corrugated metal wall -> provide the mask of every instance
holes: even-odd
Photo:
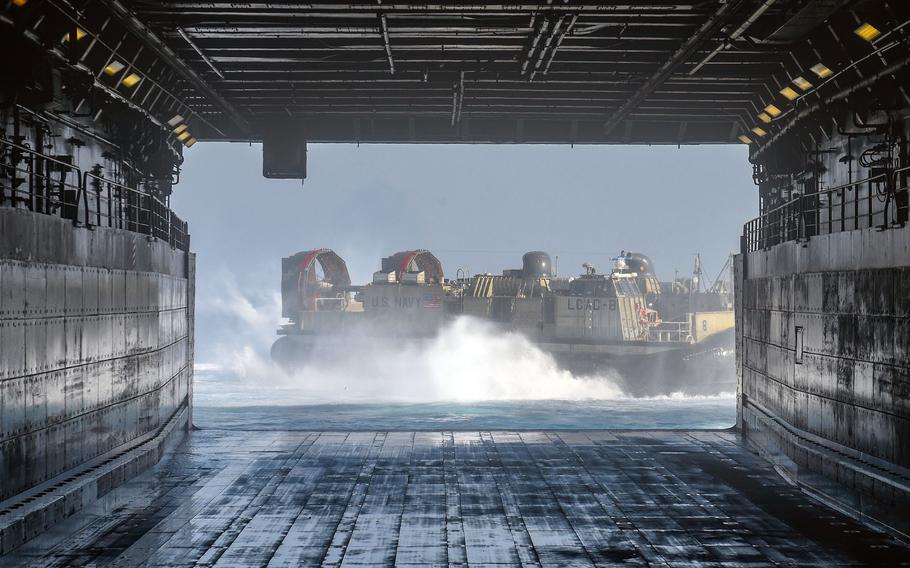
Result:
[[[73,228],[72,223],[54,217],[0,207],[0,427],[0,499],[7,498],[90,459],[156,430],[189,400],[192,372],[187,254],[170,248],[167,244],[121,230]]]
[[[737,278],[738,352],[740,368],[740,424],[747,438],[793,475],[853,509],[871,516],[876,508],[890,515],[910,505],[910,493],[900,488],[910,462],[910,322],[910,226],[883,232],[872,230],[844,232],[814,237],[805,243],[793,242],[742,255],[736,264]],[[891,527],[901,524],[896,518],[886,521]]]

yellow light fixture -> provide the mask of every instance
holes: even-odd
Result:
[[[184,124],[181,124],[172,130],[175,134],[179,134],[185,130],[187,129],[188,125]]]
[[[763,112],[758,115],[758,117],[762,122],[766,123],[770,123],[772,119],[771,116],[766,113],[767,112]]]
[[[112,60],[104,69],[105,73],[112,76],[115,75],[124,69],[125,65],[117,60]]]
[[[756,126],[757,127],[752,128],[752,132],[753,132],[759,136],[762,137],[766,135],[767,135],[767,131],[760,127]]]
[[[169,120],[168,121],[168,125],[172,126],[172,127],[176,126],[184,121],[184,117],[181,116],[183,115],[176,114]]]
[[[13,0],[13,4],[19,7],[23,6],[29,1],[27,0]]]
[[[796,90],[788,86],[781,90],[780,89],[780,93],[786,98],[791,101],[799,97],[799,95]]]
[[[811,70],[819,77],[825,79],[833,74],[832,70],[827,67],[823,63],[819,63],[811,67]]]
[[[812,88],[813,84],[801,76],[797,76],[799,77],[794,78],[792,82],[803,91],[807,91]]]
[[[188,138],[189,138],[190,134],[188,131],[184,131],[178,135],[177,138],[178,141],[182,141]]]
[[[130,73],[130,74],[122,79],[122,83],[125,87],[130,88],[134,86],[139,83],[142,79],[138,74],[134,73]]]
[[[747,135],[743,134],[738,136],[738,139],[745,144],[751,144],[752,142],[751,137],[750,139]]]
[[[87,32],[77,27],[75,30],[75,36],[77,42],[87,35]],[[68,42],[73,34],[70,32],[63,37],[63,42]]]
[[[773,104],[769,104],[764,109],[771,117],[775,117],[779,116],[782,112],[778,107]]]
[[[875,39],[881,35],[880,31],[869,23],[864,23],[853,32],[861,38],[869,42],[873,41]]]
[[[195,144],[197,140],[194,138],[188,138],[184,143],[186,147],[190,147],[194,145]]]

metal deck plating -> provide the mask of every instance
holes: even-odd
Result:
[[[198,430],[169,459],[107,495],[103,500],[4,558],[3,565],[98,566],[309,566],[313,565],[510,566],[607,566],[618,564],[670,566],[861,565],[895,566],[910,562],[910,549],[810,500],[775,474],[770,464],[746,449],[731,431],[474,432],[305,432]]]

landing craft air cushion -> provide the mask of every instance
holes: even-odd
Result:
[[[562,367],[584,375],[607,375],[620,381],[625,391],[637,395],[728,392],[736,389],[732,366],[733,320],[731,288],[718,276],[711,288],[702,291],[700,259],[691,278],[659,283],[651,259],[641,253],[624,253],[612,259],[612,272],[601,275],[587,262],[582,275],[567,278],[554,275],[549,254],[538,250],[524,254],[521,269],[504,270],[502,275],[482,274],[446,280],[439,260],[428,250],[403,251],[385,258],[369,285],[353,286],[343,260],[330,249],[316,249],[282,259],[282,315],[290,321],[279,329],[280,338],[272,347],[272,358],[289,371],[317,360],[345,355],[363,342],[384,341],[417,343],[435,338],[446,322],[460,316],[475,317],[507,331],[521,334],[554,357]]]

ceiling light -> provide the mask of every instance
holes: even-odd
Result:
[[[184,131],[177,136],[177,140],[182,141],[186,139],[191,135],[188,131]]]
[[[758,117],[762,122],[766,123],[770,123],[772,119],[767,113],[763,112],[758,115]]]
[[[778,116],[783,112],[773,104],[769,104],[763,109],[772,117],[776,117]]]
[[[801,76],[797,76],[799,77],[794,78],[792,82],[803,91],[806,91],[813,87],[811,83]]]
[[[184,118],[180,115],[178,114],[174,116],[169,120],[168,121],[168,125],[174,127],[183,122]]]
[[[25,5],[28,1],[29,0],[13,0],[13,4],[20,7]]]
[[[103,69],[105,73],[112,76],[115,75],[124,69],[125,65],[119,61],[113,60]]]
[[[87,32],[77,27],[75,30],[75,36],[77,42],[87,35]],[[65,34],[62,41],[67,42],[69,41],[72,34],[72,32]]]
[[[788,86],[781,90],[780,89],[780,93],[789,100],[793,100],[798,98],[799,94],[792,88]]]
[[[175,134],[179,134],[185,130],[187,129],[188,125],[184,124],[181,124],[172,130]]]
[[[869,23],[864,23],[853,32],[863,39],[870,42],[872,41],[881,35],[880,31]]]
[[[134,86],[139,83],[142,79],[137,73],[132,73],[122,79],[122,84],[126,87],[130,88]]]
[[[738,139],[745,144],[751,144],[752,142],[751,137],[750,139],[747,135],[743,134],[738,136]]]
[[[827,78],[833,74],[832,70],[827,67],[823,63],[819,63],[811,67],[811,69],[815,74],[821,78]]]
[[[194,138],[188,138],[184,143],[186,147],[190,147],[194,145],[195,144],[197,140]]]
[[[756,134],[761,137],[765,136],[768,132],[766,131],[760,127],[755,126],[757,127],[752,128],[752,132]]]

